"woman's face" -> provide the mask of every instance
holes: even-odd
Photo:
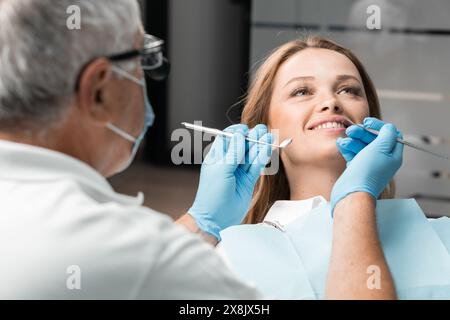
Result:
[[[315,48],[308,48],[297,53],[282,64],[276,75],[269,112],[269,125],[271,129],[278,129],[280,142],[289,137],[293,137],[293,143],[282,153],[283,161],[287,160],[295,164],[317,163],[331,159],[336,160],[338,153],[336,145],[336,138],[345,136],[346,121],[361,123],[365,117],[369,116],[369,107],[361,78],[358,71],[352,62],[344,55],[332,50]]]

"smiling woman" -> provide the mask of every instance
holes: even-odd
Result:
[[[252,127],[259,123],[267,124],[271,129],[279,129],[280,140],[291,136],[295,139],[291,146],[281,153],[282,164],[277,174],[262,176],[256,186],[252,204],[244,223],[257,223],[262,222],[268,211],[277,200],[304,200],[319,195],[329,200],[330,193],[333,185],[345,168],[345,163],[336,146],[336,139],[345,135],[345,129],[351,122],[360,123],[367,115],[381,119],[380,106],[373,83],[361,62],[351,51],[327,39],[319,37],[309,37],[303,40],[295,40],[287,43],[275,50],[258,69],[248,94],[242,116],[242,122]],[[395,193],[395,185],[393,180],[381,195],[380,199],[393,198]]]
[[[374,86],[360,61],[348,50],[329,40],[318,37],[310,37],[304,40],[292,41],[275,50],[260,67],[250,88],[241,121],[251,127],[261,123],[278,132],[279,140],[293,137],[293,143],[280,153],[282,165],[277,173],[260,177],[253,195],[252,203],[243,225],[231,227],[221,232],[222,240],[218,247],[232,269],[245,279],[258,285],[266,295],[290,299],[373,299],[450,298],[450,243],[445,244],[445,234],[449,224],[446,220],[429,222],[413,199],[375,201],[381,198],[393,198],[394,190],[393,177],[402,164],[403,145],[397,142],[401,135],[395,126],[380,120],[380,107]],[[439,279],[428,276],[440,273],[447,275]],[[367,130],[376,128],[380,133],[376,136]],[[352,125],[364,123],[362,127]]]

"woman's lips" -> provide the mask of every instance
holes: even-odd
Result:
[[[311,130],[312,131],[344,131],[347,129],[344,127],[332,127],[330,128],[323,128]]]
[[[331,116],[333,117],[320,118],[322,119],[317,119],[311,123],[309,123],[307,129],[310,130],[321,129],[330,128],[334,128],[338,127],[339,128],[343,127],[345,128],[351,125],[352,123],[350,120],[343,116]]]
[[[306,131],[314,133],[326,134],[335,136],[337,135],[341,136],[345,135],[346,129],[353,123],[345,117],[341,116],[333,116],[335,117],[322,118],[321,120],[317,120],[310,125]]]
[[[325,128],[310,130],[307,131],[314,134],[317,133],[343,133],[347,130],[346,129],[345,127],[339,127],[337,128]]]
[[[308,131],[317,132],[330,132],[334,133],[336,132],[340,133],[345,131],[347,126],[344,123],[340,122],[332,122],[331,121],[327,122],[321,123],[316,126],[312,128],[308,129]]]

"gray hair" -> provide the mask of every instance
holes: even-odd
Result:
[[[118,53],[132,49],[141,24],[139,6],[135,0],[0,0],[0,130],[19,129],[25,128],[34,130],[50,126],[65,115],[74,96],[77,76],[88,62],[97,57]],[[70,15],[66,11],[73,4],[81,9],[81,30],[69,30],[66,23]]]

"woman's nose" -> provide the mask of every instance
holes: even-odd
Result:
[[[330,104],[332,105],[323,105],[322,104],[321,109],[322,113],[324,111],[330,110],[333,111],[337,113],[342,111],[342,109],[339,105],[335,104]]]
[[[321,112],[330,111],[334,113],[339,113],[343,111],[343,108],[341,107],[336,99],[330,99],[326,101],[324,101],[318,105],[318,111]]]

